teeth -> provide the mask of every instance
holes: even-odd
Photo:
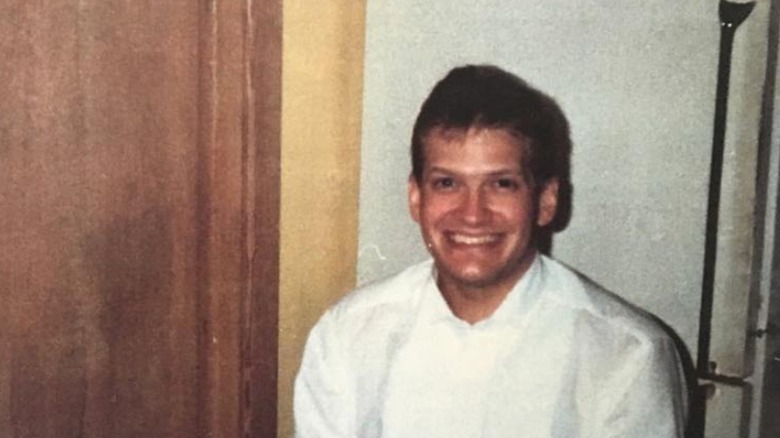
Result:
[[[494,235],[470,236],[459,234],[451,234],[451,239],[456,243],[467,245],[477,245],[490,243],[496,241],[497,237]]]

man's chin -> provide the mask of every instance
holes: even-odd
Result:
[[[505,286],[511,287],[521,277],[524,270],[519,264],[514,266],[497,266],[475,265],[463,266],[441,265],[437,262],[437,271],[445,278],[441,278],[445,284],[449,284],[460,289],[472,289],[477,290]]]
[[[453,272],[453,270],[445,270],[439,272],[445,272],[446,278],[444,279],[446,282],[464,289],[482,289],[494,286],[502,282],[502,277],[501,273],[487,270],[477,270]]]

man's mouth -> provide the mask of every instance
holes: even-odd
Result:
[[[448,236],[450,240],[454,243],[461,245],[483,245],[495,243],[500,239],[499,235],[494,234],[469,235],[458,233],[450,233]]]

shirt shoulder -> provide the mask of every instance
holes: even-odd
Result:
[[[581,389],[594,397],[592,421],[589,427],[602,434],[604,430],[615,428],[614,436],[681,436],[687,405],[686,374],[680,359],[679,348],[672,332],[655,316],[602,287],[582,274],[552,259],[544,259],[544,267],[546,304],[551,315],[559,315],[555,322],[556,326],[570,340],[567,355],[576,357],[576,372],[583,384]]]
[[[640,343],[671,340],[670,334],[658,318],[598,284],[583,274],[553,259],[545,258],[545,275],[549,293],[548,298],[556,301],[558,305],[568,308],[594,328],[600,328],[617,336],[632,338]]]
[[[415,315],[423,287],[432,279],[432,259],[411,266],[398,273],[359,287],[342,298],[327,310],[319,322],[317,326],[327,326],[336,331],[344,338],[370,338],[402,328],[409,319]]]
[[[382,308],[408,304],[416,298],[417,290],[432,277],[432,260],[427,260],[408,267],[397,273],[361,286],[352,291],[337,302],[332,308],[334,312],[349,314],[369,312],[378,307]]]

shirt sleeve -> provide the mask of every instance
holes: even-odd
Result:
[[[294,402],[295,438],[354,438],[355,401],[354,386],[350,378],[351,374],[346,353],[333,314],[328,311],[311,331],[304,351],[302,363],[295,383]]]
[[[616,382],[619,386],[607,389],[611,394],[607,396],[610,401],[601,436],[607,437],[658,438],[683,438],[688,405],[687,392],[683,368],[674,344],[670,339],[657,339],[645,347],[629,361],[625,365],[623,377]]]

